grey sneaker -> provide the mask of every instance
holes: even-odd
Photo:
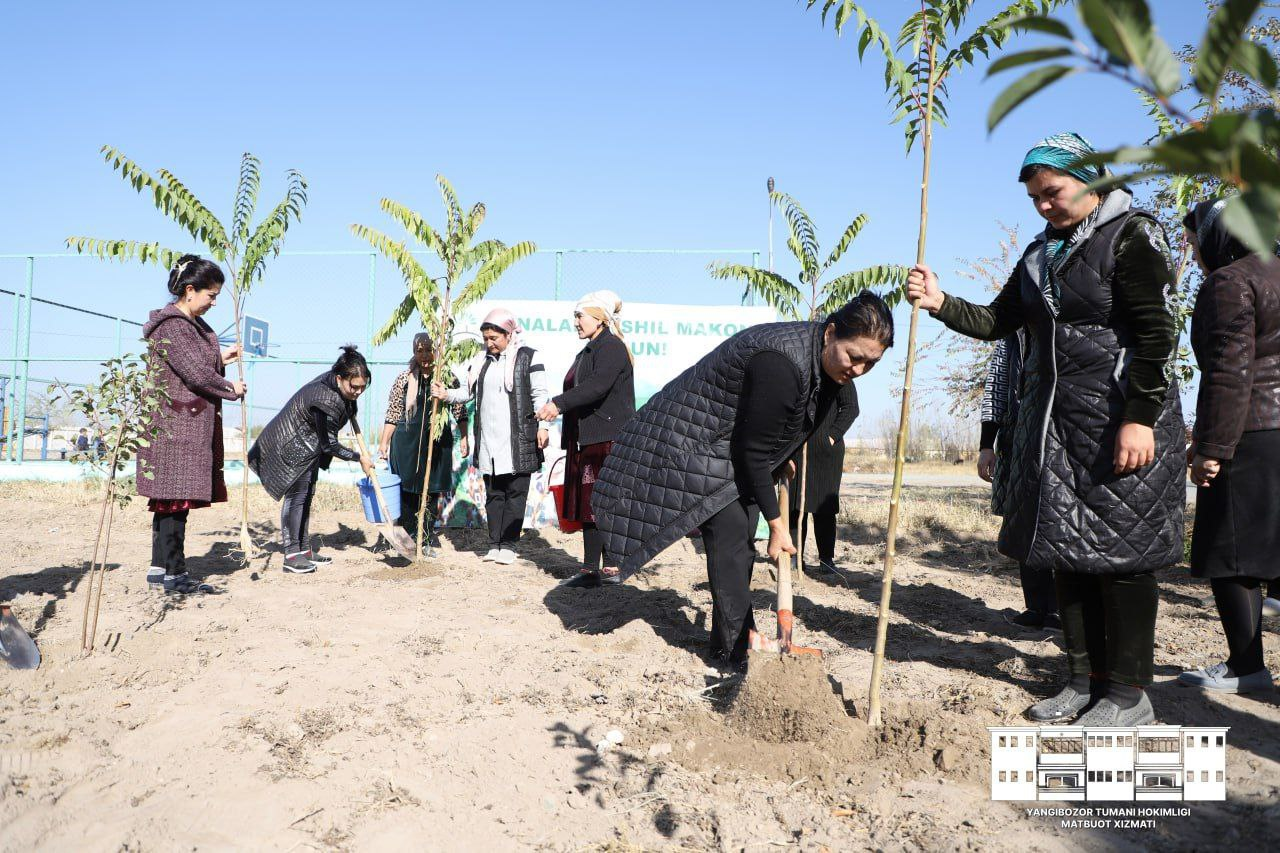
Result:
[[[1272,597],[1264,597],[1262,605],[1262,615],[1272,617],[1280,617],[1280,600]]]
[[[1121,709],[1108,698],[1101,699],[1087,712],[1083,714],[1073,723],[1077,726],[1088,727],[1128,727],[1151,724],[1156,719],[1148,696],[1144,691],[1141,699],[1133,708]]]
[[[162,575],[162,588],[166,594],[187,595],[213,593],[213,586],[195,581],[185,573],[177,575]]]
[[[1041,722],[1058,722],[1072,718],[1081,711],[1089,704],[1090,696],[1088,692],[1080,693],[1068,684],[1056,695],[1033,705],[1026,712],[1027,717],[1034,721]]]
[[[1225,661],[1199,670],[1184,672],[1178,676],[1178,681],[1183,684],[1209,691],[1233,694],[1240,693],[1269,692],[1275,689],[1272,674],[1265,668],[1249,675],[1232,677],[1227,675],[1228,669]]]
[[[317,565],[307,558],[307,552],[301,552],[285,556],[282,566],[283,571],[287,573],[298,574],[304,574],[316,572]]]
[[[148,570],[146,578],[147,583],[151,589],[162,589],[165,575],[165,569],[161,567],[151,566]]]

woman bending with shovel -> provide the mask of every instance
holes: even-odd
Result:
[[[358,462],[367,477],[374,478],[372,459],[345,447],[337,439],[338,432],[348,423],[355,423],[357,415],[356,401],[367,387],[371,376],[367,363],[355,346],[347,345],[332,368],[301,387],[269,423],[248,453],[249,464],[273,499],[282,500],[281,527],[284,550],[283,570],[289,573],[302,574],[314,572],[318,566],[333,562],[312,549],[308,541],[308,525],[311,505],[320,469],[327,469],[333,458]]]
[[[881,298],[866,291],[820,323],[790,322],[757,325],[732,336],[653,396],[620,431],[601,470],[592,494],[592,508],[606,550],[625,576],[637,570],[693,528],[701,527],[713,602],[711,652],[737,668],[745,663],[748,649],[773,645],[755,631],[749,591],[754,553],[748,519],[751,508],[757,505],[770,526],[769,558],[796,552],[774,488],[776,474],[826,418],[842,387],[873,368],[893,341],[893,318]]]

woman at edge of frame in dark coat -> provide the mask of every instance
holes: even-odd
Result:
[[[750,588],[755,552],[748,518],[756,505],[769,525],[768,556],[795,553],[787,519],[781,516],[775,483],[790,467],[790,458],[825,418],[839,388],[873,368],[893,341],[893,315],[880,297],[865,291],[821,322],[760,323],[730,337],[654,395],[620,431],[592,493],[592,509],[609,555],[617,560],[623,576],[635,572],[694,527],[702,531],[712,598],[710,654],[738,670],[746,664],[748,649],[777,649],[777,643],[755,631]]]
[[[799,549],[808,536],[810,516],[813,521],[814,541],[819,559],[818,570],[836,574],[842,573],[834,563],[840,491],[845,453],[844,437],[860,414],[856,388],[852,382],[839,388],[834,405],[806,443],[808,467],[806,471],[804,452],[797,452],[792,460],[797,469],[797,477],[791,481],[789,497],[791,534]],[[804,485],[805,519],[800,519],[801,478],[805,479]]]
[[[1220,218],[1227,199],[1198,203],[1183,221],[1196,257],[1207,276],[1196,297],[1191,326],[1191,342],[1201,374],[1191,449],[1191,479],[1198,486],[1191,554],[1192,575],[1209,579],[1230,654],[1223,662],[1180,674],[1179,682],[1211,692],[1242,693],[1274,691],[1273,675],[1265,667],[1262,638],[1263,586],[1270,585],[1269,598],[1280,592],[1280,504],[1275,500],[1280,491],[1280,262],[1255,255],[1227,231]]]
[[[428,505],[424,518],[430,546],[439,547],[439,540],[435,528],[440,497],[453,490],[454,458],[454,436],[446,417],[439,437],[433,442],[421,441],[430,426],[431,399],[429,378],[432,374],[434,357],[429,333],[422,332],[415,335],[412,343],[413,353],[407,369],[397,376],[390,390],[383,428],[379,440],[379,454],[388,461],[390,470],[400,478],[401,512],[397,522],[412,538],[417,536],[417,517],[423,493],[427,494]],[[447,406],[459,426],[458,444],[462,458],[468,457],[468,421],[465,403],[454,403]],[[429,478],[425,473],[429,448],[431,448],[431,470]],[[451,387],[457,387],[460,383],[454,376]]]
[[[565,376],[563,392],[549,401],[537,415],[548,422],[563,414],[562,446],[565,451],[564,488],[564,519],[582,524],[584,558],[580,573],[563,583],[567,586],[594,586],[620,583],[621,577],[616,562],[604,553],[603,544],[591,507],[592,490],[619,430],[635,412],[633,356],[623,337],[619,320],[623,303],[613,291],[603,290],[585,294],[574,307],[574,324],[579,338],[588,341]]]
[[[148,508],[152,513],[152,563],[146,579],[149,585],[161,587],[167,593],[186,594],[212,591],[211,587],[191,580],[185,565],[185,533],[189,510],[228,500],[223,468],[222,401],[243,398],[245,384],[225,379],[225,366],[240,356],[236,346],[221,350],[216,333],[202,318],[214,306],[226,278],[217,264],[194,255],[183,255],[170,272],[167,287],[174,299],[163,308],[152,311],[142,333],[148,344],[147,360],[160,360],[159,374],[169,401],[160,414],[155,435],[137,453],[137,488],[140,495],[149,498]]]
[[[1041,141],[1028,152],[1017,177],[1048,226],[1027,248],[1006,285],[990,305],[979,306],[942,292],[932,271],[921,263],[908,273],[908,295],[955,332],[994,342],[1025,327],[1027,348],[1021,399],[1013,436],[1010,510],[1001,529],[1000,552],[1035,569],[1053,569],[1070,677],[1059,693],[1028,708],[1027,716],[1039,723],[1074,721],[1080,726],[1133,726],[1152,722],[1155,713],[1145,690],[1152,680],[1158,590],[1154,571],[1181,562],[1185,495],[1185,437],[1177,386],[1166,373],[1177,341],[1177,327],[1164,295],[1175,287],[1172,258],[1164,232],[1151,214],[1132,207],[1132,193],[1121,187],[1102,195],[1084,189],[1106,173],[1100,167],[1074,165],[1094,150],[1080,135],[1065,132]]]
[[[357,422],[358,412],[356,401],[368,386],[371,376],[367,362],[354,345],[345,345],[333,366],[300,388],[267,425],[249,451],[248,462],[271,497],[282,501],[280,524],[284,557],[282,570],[291,574],[308,574],[333,561],[311,547],[309,532],[310,511],[320,470],[328,468],[333,458],[358,462],[366,477],[373,478],[373,460],[342,445],[337,435],[345,424]]]

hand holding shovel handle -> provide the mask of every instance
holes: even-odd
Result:
[[[809,654],[821,656],[821,651],[815,648],[793,645],[793,631],[794,625],[791,572],[792,555],[784,551],[777,557],[777,592],[776,615],[779,651],[783,654]],[[778,487],[778,496],[780,515],[786,524],[790,524],[788,490],[785,484]]]
[[[398,553],[407,559],[414,559],[414,546],[412,541],[405,532],[394,526],[394,521],[390,519],[389,512],[382,490],[371,465],[369,478],[383,522],[379,527],[381,533]],[[352,426],[362,458],[371,459],[361,431],[358,424],[353,420]]]

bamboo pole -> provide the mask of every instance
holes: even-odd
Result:
[[[248,502],[249,474],[248,454],[249,446],[247,394],[240,401],[240,414],[242,437],[241,457],[242,469],[241,519],[240,536],[240,543],[244,559],[244,565],[248,565],[254,554],[254,546],[248,527],[249,506]],[[232,263],[233,289],[233,302],[235,325],[235,340],[239,353],[236,362],[238,378],[241,384],[245,384],[244,355],[242,336],[242,303],[243,295],[239,289],[239,283],[234,271],[234,263]]]
[[[872,670],[869,690],[868,725],[875,727],[881,726],[880,688],[886,643],[902,485],[909,421],[911,393],[915,361],[919,305],[917,300],[912,305],[899,427],[896,438],[894,466],[886,544]],[[925,259],[928,213],[928,196],[932,138],[932,116],[936,86],[935,67],[936,43],[930,39],[928,50],[928,85],[922,125],[923,160],[921,186],[919,227],[916,262],[923,263]]]
[[[426,464],[426,470],[423,481],[423,490],[419,504],[417,523],[416,557],[419,561],[423,559],[423,541],[424,535],[423,524],[426,508],[430,493],[430,480],[436,430],[440,408],[439,401],[433,397],[427,440],[429,440]],[[441,311],[441,322],[439,328],[440,339],[436,341],[432,367],[432,384],[439,380],[441,367],[443,363],[446,340],[450,332],[450,318],[452,281],[447,279]],[[452,277],[452,265],[450,264],[450,280]],[[419,448],[419,460],[421,452],[421,442]]]
[[[423,560],[424,522],[425,512],[427,504],[430,499],[430,480],[434,449],[435,426],[437,422],[440,401],[433,398],[428,428],[428,419],[423,419],[420,425],[419,455],[417,459],[421,460],[421,443],[424,439],[423,434],[424,428],[426,432],[425,440],[428,441],[426,467],[421,484],[421,489],[417,518],[416,559]],[[432,374],[433,378],[439,374],[433,364]]]

